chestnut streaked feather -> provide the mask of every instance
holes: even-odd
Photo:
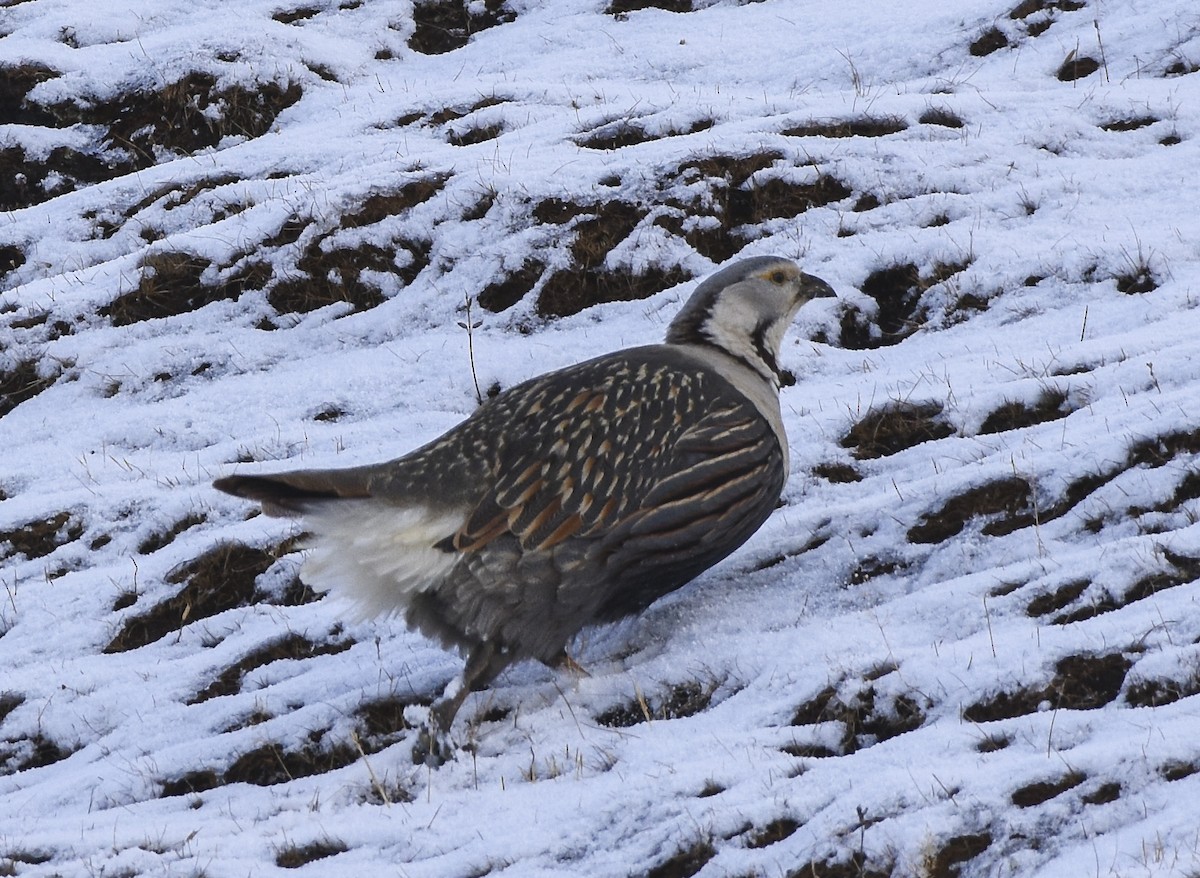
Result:
[[[225,477],[213,483],[220,490],[260,502],[268,514],[301,516],[314,538],[301,576],[315,588],[342,592],[368,613],[403,613],[410,625],[469,654],[463,676],[433,707],[431,740],[448,729],[467,692],[484,687],[512,661],[531,657],[555,666],[563,665],[566,643],[585,625],[638,612],[725,557],[745,541],[775,508],[787,475],[787,446],[779,410],[779,344],[797,309],[814,297],[834,295],[828,285],[783,258],[760,257],[736,262],[703,281],[669,326],[666,343],[623,350],[532,379],[499,394],[446,434],[400,458],[374,466]]]

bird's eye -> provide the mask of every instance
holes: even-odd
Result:
[[[776,270],[769,275],[769,281],[780,286],[785,283],[787,279],[787,276],[785,272],[781,270]]]

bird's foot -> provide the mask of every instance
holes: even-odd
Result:
[[[453,755],[455,747],[450,735],[450,729],[461,698],[456,698],[459,691],[453,682],[446,690],[450,698],[444,697],[428,708],[410,708],[411,714],[406,710],[405,718],[417,732],[417,739],[413,747],[413,762],[431,767],[439,767],[449,760]]]
[[[433,723],[427,723],[420,726],[417,731],[417,739],[413,747],[412,756],[414,765],[425,765],[431,768],[439,767],[449,760],[453,752],[453,745],[447,732],[439,728]]]

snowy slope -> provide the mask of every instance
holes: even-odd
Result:
[[[593,0],[271,2],[20,0],[0,6],[0,769],[0,874],[241,876],[287,873],[429,876],[1200,875],[1200,390],[1200,104],[1200,14],[1189,0],[969,0],[956,3],[664,2],[673,11]],[[353,623],[296,582],[295,528],[210,489],[219,474],[382,461],[425,442],[467,415],[488,390],[618,347],[656,340],[695,282],[738,253],[793,256],[840,293],[803,311],[783,359],[799,380],[782,395],[793,466],[783,506],[742,550],[636,620],[584,632],[573,651],[587,678],[523,664],[468,701],[456,726],[459,755],[437,771],[411,764],[412,722],[461,661],[393,621]]]

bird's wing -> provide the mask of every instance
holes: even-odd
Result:
[[[671,540],[670,532],[707,531],[706,523],[737,503],[742,494],[756,490],[759,469],[778,445],[765,421],[718,378],[675,366],[615,358],[554,375],[533,384],[518,398],[508,432],[498,450],[495,480],[451,541],[459,551],[479,550],[504,533],[514,535],[524,550],[545,551],[575,536],[600,540],[620,528],[637,541]]]
[[[694,560],[719,550],[718,558],[741,543],[775,505],[783,484],[782,453],[773,430],[752,406],[734,402],[709,411],[680,437],[675,448],[675,466],[658,480],[642,500],[637,514],[631,518],[613,543],[614,564],[619,567],[623,556],[632,559],[652,557],[657,568],[677,564],[690,565]]]

